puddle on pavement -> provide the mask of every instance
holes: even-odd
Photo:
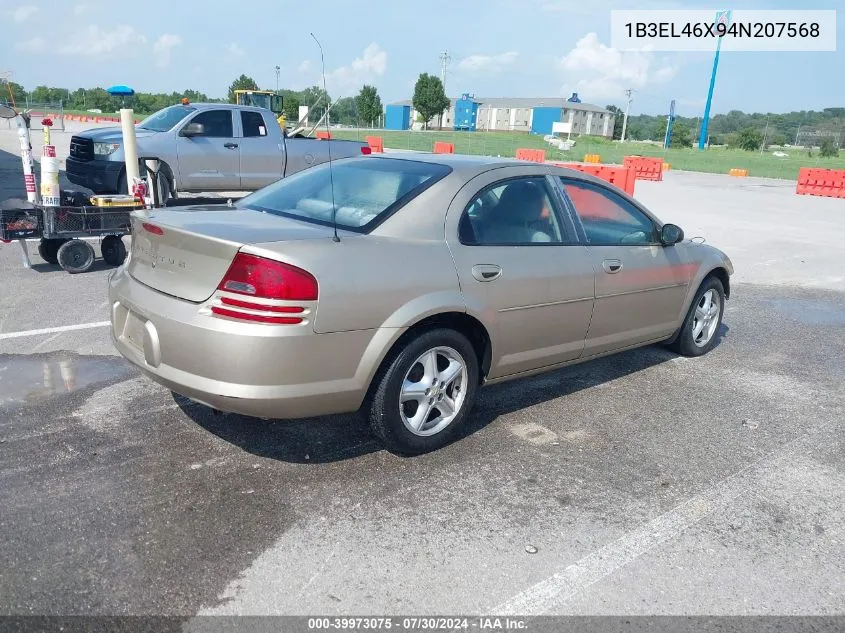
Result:
[[[786,316],[805,324],[829,326],[845,325],[845,307],[840,303],[816,300],[791,299],[786,298],[782,299],[771,299],[766,302]]]
[[[32,403],[81,390],[94,384],[111,382],[132,376],[135,372],[131,365],[121,358],[110,357],[82,356],[70,354],[45,354],[43,355],[0,355],[0,407],[24,403]]]

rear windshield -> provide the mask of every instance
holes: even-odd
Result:
[[[175,105],[166,108],[155,113],[143,120],[137,127],[144,129],[161,132],[168,131],[192,112],[196,110],[193,106]]]
[[[236,206],[327,225],[331,225],[333,210],[338,227],[358,232],[367,232],[401,206],[452,171],[448,166],[401,159],[384,159],[372,157],[358,160],[344,160],[332,163],[331,171],[327,163],[306,169],[276,182],[240,200]]]

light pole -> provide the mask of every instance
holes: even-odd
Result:
[[[278,93],[279,89],[280,73],[280,66],[276,65],[274,68],[276,79],[276,92]]]
[[[711,105],[719,59],[722,39],[722,35],[718,35],[717,45],[715,54],[713,64],[707,99],[704,111],[698,146],[698,150],[703,150],[707,141],[707,136]],[[731,11],[718,11],[716,17],[716,25],[722,25],[722,29],[726,29],[730,23]]]

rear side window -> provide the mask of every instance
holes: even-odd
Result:
[[[199,113],[191,122],[203,124],[205,129],[204,133],[198,136],[204,137],[233,138],[232,110],[210,110]]]
[[[241,119],[243,131],[243,137],[259,137],[267,135],[267,129],[265,123],[261,114],[257,112],[247,111],[241,111]]]
[[[306,169],[276,182],[242,199],[236,206],[327,225],[331,225],[333,211],[338,227],[359,232],[367,232],[401,206],[449,173],[451,169],[444,165],[400,159],[367,158],[358,160],[347,160],[333,163],[330,171],[328,163]]]

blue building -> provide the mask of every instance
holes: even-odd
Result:
[[[411,109],[411,105],[389,105],[386,107],[385,120],[385,129],[392,130],[408,130],[411,126],[410,121]]]
[[[479,103],[474,100],[474,96],[464,93],[461,98],[456,100],[454,106],[454,119],[453,128],[457,131],[476,131],[478,114]]]
[[[553,128],[553,123],[562,121],[563,108],[559,107],[534,107],[531,122],[531,133],[545,135],[552,134]]]

